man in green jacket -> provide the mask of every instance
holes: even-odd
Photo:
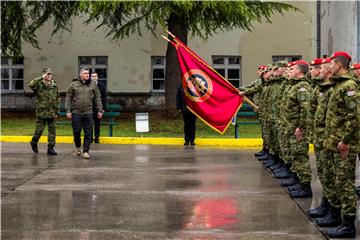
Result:
[[[66,113],[66,117],[72,120],[72,125],[75,145],[76,147],[75,154],[80,157],[81,153],[81,140],[80,136],[81,134],[81,130],[84,129],[84,133],[83,154],[84,159],[90,159],[89,151],[91,142],[91,138],[93,125],[93,102],[95,102],[95,108],[98,113],[97,114],[98,118],[101,119],[103,112],[100,93],[98,87],[93,81],[89,80],[89,70],[85,68],[81,68],[79,75],[80,77],[78,81],[73,81],[70,85],[67,91],[65,105]]]
[[[330,229],[325,233],[331,238],[343,238],[348,237],[352,238],[356,236],[356,231],[354,223],[356,217],[357,199],[355,188],[356,171],[356,160],[359,149],[360,141],[359,131],[360,121],[360,106],[359,108],[360,96],[359,89],[354,79],[349,73],[349,67],[351,60],[350,54],[344,52],[335,52],[331,58],[332,81],[336,83],[328,101],[325,123],[325,140],[323,144],[325,151],[327,151],[327,161],[331,162],[333,171],[335,175],[333,183],[334,187],[334,191],[329,193],[330,195],[329,200],[334,199],[338,199],[339,201],[332,203],[332,208],[329,215],[335,216],[341,213],[342,223],[336,227]]]
[[[32,150],[36,153],[38,152],[38,148],[37,144],[41,136],[46,125],[48,125],[48,148],[47,155],[57,155],[54,149],[55,145],[56,133],[56,120],[57,114],[59,110],[59,101],[58,88],[56,83],[53,79],[52,71],[48,68],[45,68],[43,71],[41,76],[34,79],[30,82],[28,86],[34,91],[36,98],[36,128],[34,134],[30,143]]]

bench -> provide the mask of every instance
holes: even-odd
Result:
[[[243,122],[237,121],[237,118],[246,117],[253,117],[257,116],[257,114],[249,104],[245,103],[243,103],[241,107],[237,113],[235,121],[235,139],[238,139],[239,137],[239,133],[238,129],[239,125],[244,124],[259,124],[259,122],[257,119],[253,121],[247,121]]]
[[[103,114],[101,123],[99,124],[104,125],[108,125],[109,127],[109,132],[108,136],[111,137],[113,136],[113,126],[118,125],[120,124],[114,119],[119,116],[120,116],[121,106],[118,104],[107,104],[106,106],[106,110]],[[66,117],[66,112],[64,108],[64,105],[61,105],[60,108],[59,116],[63,116]],[[57,121],[57,124],[60,125],[71,125],[71,121],[67,120],[65,121]]]

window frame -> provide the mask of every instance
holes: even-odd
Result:
[[[166,56],[157,55],[155,56],[151,56],[151,88],[151,92],[158,93],[164,93],[165,91],[165,83],[166,65]],[[163,81],[162,79],[154,79],[153,70],[155,69],[163,69],[164,73],[164,77]],[[164,89],[154,89],[154,81],[160,81],[162,80],[164,83]],[[163,60],[164,64],[160,66],[158,65],[153,65],[153,59],[155,58],[163,58]]]
[[[4,58],[8,59],[8,63],[7,65],[3,65],[1,62],[1,70],[4,69],[8,69],[9,75],[8,82],[9,80],[9,88],[7,89],[2,89],[2,83],[3,79],[1,76],[1,93],[20,93],[25,91],[25,77],[24,61],[24,57],[20,57],[21,60],[22,58],[22,64],[14,64],[14,59],[13,57],[5,56],[1,56],[2,60]],[[23,78],[13,78],[13,70],[15,69],[19,69],[23,71]],[[22,80],[22,89],[13,89],[13,81],[20,81],[18,80]]]
[[[212,64],[212,68],[215,69],[223,69],[225,70],[224,77],[227,80],[236,88],[242,86],[242,57],[239,55],[212,55],[211,58]],[[229,79],[228,76],[229,75],[228,72],[229,69],[234,69],[239,70],[239,72],[238,87],[234,86],[232,82],[233,81],[237,81],[234,79]],[[214,64],[214,58],[224,58],[224,64]],[[232,58],[239,58],[239,64],[229,64],[229,59]]]
[[[302,55],[272,55],[272,62],[285,61],[290,62],[298,60],[301,60],[302,59]],[[274,60],[276,59],[274,58],[280,58],[278,59]],[[288,59],[291,58],[291,60]]]

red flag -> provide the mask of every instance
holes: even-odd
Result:
[[[242,98],[239,94],[239,90],[237,89],[229,82],[218,73],[209,65],[184,44],[174,36],[172,35],[174,42],[171,42],[177,50],[178,58],[182,75],[182,84],[184,91],[186,104],[189,110],[213,129],[222,134],[224,133],[230,124],[232,119],[241,107],[242,102]]]

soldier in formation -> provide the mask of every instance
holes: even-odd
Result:
[[[314,145],[317,172],[322,186],[322,200],[319,206],[309,209],[308,213],[314,220],[319,227],[330,227],[325,233],[332,238],[342,238],[355,237],[356,233],[354,222],[356,214],[355,168],[356,159],[360,151],[360,85],[359,81],[360,65],[355,64],[350,68],[351,56],[345,52],[336,52],[330,58],[320,59],[315,59],[309,64],[302,60],[291,62],[286,65],[280,61],[264,67],[258,84],[253,83],[241,89],[240,93],[251,97],[255,93],[259,95],[258,106],[264,146],[262,150],[254,155],[264,164],[267,169],[272,171],[274,176],[287,191],[292,198],[305,198],[312,197],[310,165],[308,151],[310,142]]]

